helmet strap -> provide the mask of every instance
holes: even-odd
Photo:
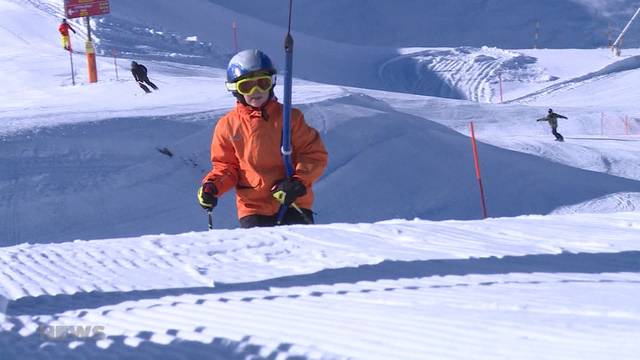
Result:
[[[236,91],[233,91],[232,94],[236,97],[237,101],[246,106],[249,106],[246,102],[243,95],[242,95]]]

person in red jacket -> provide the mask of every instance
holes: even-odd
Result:
[[[237,98],[236,107],[218,121],[214,131],[211,146],[212,169],[204,178],[198,192],[198,201],[203,208],[210,210],[217,205],[217,197],[235,187],[238,218],[242,228],[277,225],[277,217],[281,204],[287,207],[282,225],[313,223],[312,207],[314,198],[312,185],[322,174],[327,164],[328,155],[318,132],[306,124],[303,114],[299,109],[291,109],[291,135],[293,176],[286,178],[285,166],[281,153],[281,141],[283,125],[283,105],[277,101],[273,92],[276,70],[268,56],[259,50],[244,50],[235,55],[230,61],[227,70],[227,89]]]
[[[62,22],[59,27],[58,29],[62,37],[62,40],[63,48],[68,51],[71,51],[71,44],[69,34],[69,30],[70,30],[75,34],[76,32],[68,23],[66,19],[63,18]]]

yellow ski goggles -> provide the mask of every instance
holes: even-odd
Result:
[[[272,88],[274,81],[273,77],[270,75],[260,75],[262,76],[251,77],[240,80],[234,83],[226,83],[227,90],[232,91],[236,91],[243,95],[252,95],[255,91],[262,92],[268,92]]]

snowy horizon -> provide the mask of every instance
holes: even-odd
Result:
[[[213,213],[214,230],[207,232],[207,217],[194,196],[202,176],[210,169],[209,148],[213,127],[236,101],[224,88],[226,62],[234,52],[230,24],[237,22],[239,48],[261,48],[271,56],[279,70],[276,96],[282,100],[286,1],[266,7],[259,0],[111,1],[111,14],[90,20],[97,50],[98,83],[88,84],[84,46],[87,30],[78,19],[69,20],[79,33],[71,35],[76,85],[72,85],[68,52],[61,49],[57,27],[63,14],[62,0],[0,0],[0,76],[5,84],[0,93],[0,359],[148,359],[634,359],[640,349],[636,339],[640,334],[640,112],[636,104],[640,94],[640,22],[630,27],[618,58],[606,47],[608,31],[616,36],[638,6],[630,0],[469,1],[462,3],[409,0],[403,6],[376,0],[322,2],[299,0],[293,2],[294,69],[293,104],[319,132],[329,153],[329,166],[314,187],[316,225],[238,230],[234,192],[223,195]],[[129,62],[142,62],[160,90],[145,95],[130,76]],[[489,218],[483,220],[469,129],[473,121]],[[569,117],[558,124],[566,142],[554,142],[548,123],[535,121],[550,109]],[[538,42],[534,43],[535,22],[540,22]]]

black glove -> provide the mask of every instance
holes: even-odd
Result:
[[[217,204],[218,201],[216,196],[218,191],[213,182],[206,182],[199,188],[198,195],[198,202],[204,209],[209,210],[213,209]]]
[[[271,190],[274,197],[281,203],[287,206],[287,207],[294,203],[297,198],[303,196],[307,193],[306,187],[298,180],[294,178],[289,178],[280,181],[273,186]]]

